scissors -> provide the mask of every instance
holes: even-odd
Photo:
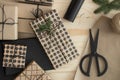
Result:
[[[108,65],[107,60],[101,55],[97,53],[98,37],[99,35],[99,28],[97,31],[95,38],[95,40],[93,40],[93,38],[92,33],[90,28],[89,32],[90,40],[90,45],[91,53],[86,55],[81,59],[80,64],[80,69],[83,74],[87,76],[90,76],[90,70],[92,62],[92,58],[95,57],[96,66],[97,70],[97,76],[101,76],[107,71]],[[88,58],[89,59],[87,68],[86,72],[83,68],[83,63],[86,58]],[[99,59],[100,61],[102,59],[104,63],[104,67],[103,71],[100,71]]]

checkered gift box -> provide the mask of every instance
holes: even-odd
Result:
[[[66,64],[75,58],[79,55],[71,39],[70,38],[70,37],[63,24],[61,21],[60,17],[59,17],[57,12],[55,11],[57,10],[53,10],[48,13],[44,15],[45,16],[40,18],[36,20],[34,20],[34,21],[30,23],[39,40],[40,41],[48,56],[54,67],[54,68],[58,68],[63,65]],[[52,23],[51,26],[50,26],[52,30],[51,29],[52,35],[48,34],[47,35],[47,31],[39,32],[38,31],[39,27],[40,29],[40,25],[42,25],[47,24],[46,20],[48,20],[49,18]]]
[[[14,80],[52,80],[45,72],[34,60],[19,76]]]
[[[25,66],[25,60],[26,56],[27,46],[19,45],[9,44],[5,44],[4,52],[3,63],[3,67],[7,67],[16,68],[24,68]]]

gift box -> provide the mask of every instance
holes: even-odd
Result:
[[[19,75],[18,76],[15,80],[53,80],[49,77],[51,76],[48,76],[42,68],[34,61],[32,63],[31,62],[29,66],[28,64],[28,67]]]
[[[32,38],[28,39],[21,39],[14,41],[6,41],[2,43],[5,44],[17,44],[26,45],[27,47],[26,62],[26,64],[28,64],[32,61],[34,60],[35,61],[45,70],[47,70],[54,69],[49,59],[41,45],[40,43],[39,45],[39,40],[35,38]],[[8,75],[12,75],[20,72],[21,71],[23,70],[19,70],[14,68],[15,69],[7,68],[6,69],[6,74]]]
[[[30,25],[28,24],[32,21],[35,20],[35,16],[31,13],[34,12],[35,12],[35,9],[36,11],[38,7],[39,9],[43,10],[43,13],[45,13],[52,9],[52,7],[50,6],[45,6],[39,5],[39,6],[35,3],[31,4],[33,3],[29,4],[25,3],[14,3],[18,6],[19,10],[19,14],[18,17],[19,15],[18,19],[19,25],[18,23],[19,28],[18,26],[18,31],[19,33],[18,34],[19,38],[30,38],[35,37],[34,33]],[[18,2],[21,1],[23,0],[18,0]],[[39,15],[41,15],[40,12]]]
[[[17,6],[8,5],[4,5],[0,4],[0,40],[16,40],[18,37],[18,23],[17,25],[18,21],[18,10]]]
[[[4,48],[4,52],[3,63],[3,67],[7,67],[16,68],[24,68],[25,67],[25,63],[27,48],[27,46],[21,45],[7,44],[5,44]]]
[[[34,31],[42,45],[46,52],[48,56],[54,67],[55,68],[59,68],[59,67],[64,65],[65,64],[66,64],[77,57],[79,55],[71,39],[62,22],[56,11],[57,10],[53,10],[51,11],[38,19],[35,20],[30,23],[32,28],[33,28]]]
[[[27,39],[20,39],[16,40],[12,41],[14,40],[6,41],[2,41],[0,44],[0,54],[1,52],[0,57],[0,76],[4,77],[2,78],[0,78],[2,80],[14,80],[14,78],[16,78],[23,70],[23,68],[13,68],[7,67],[3,68],[2,66],[3,60],[2,61],[3,57],[3,51],[4,47],[1,45],[10,44],[17,44],[26,45],[27,47],[26,59],[25,64],[26,64],[25,67],[27,67],[32,60],[33,62],[33,60],[40,66],[45,70],[49,70],[54,69],[49,59],[41,45],[39,44],[39,40],[36,38],[31,38]],[[2,75],[3,74],[5,75]]]

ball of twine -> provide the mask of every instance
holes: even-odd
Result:
[[[119,13],[115,15],[112,19],[111,26],[112,24],[113,31],[120,34],[120,13]]]

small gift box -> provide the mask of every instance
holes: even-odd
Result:
[[[45,72],[34,60],[29,66],[28,64],[28,67],[19,75],[18,76],[15,80],[52,80]]]
[[[17,25],[19,26],[18,29],[19,35],[18,33],[19,38],[28,38],[35,37],[34,32],[29,24],[31,21],[35,20],[36,17],[31,13],[35,12],[33,13],[37,12],[38,9],[39,14],[37,15],[41,15],[40,9],[42,9],[44,13],[45,12],[49,12],[47,11],[51,10],[52,7],[50,6],[45,6],[39,5],[38,7],[38,5],[34,3],[35,4],[30,4],[16,3],[17,7],[18,5],[19,10],[19,14],[18,17],[19,15],[18,20],[19,24]],[[21,1],[23,0],[19,0],[17,1]]]
[[[46,52],[54,67],[54,68],[58,68],[63,65],[66,64],[75,58],[79,55],[72,41],[61,20],[56,11],[57,10],[53,10],[51,11],[38,19],[33,21],[33,22],[30,23],[33,29],[42,45]]]
[[[27,46],[27,50],[26,57],[27,55],[25,62],[26,66],[33,60],[39,64],[44,70],[49,70],[54,69],[53,66],[50,61],[42,46],[41,45],[37,45],[39,44],[39,40],[36,38],[32,38],[28,39],[21,39],[9,41],[3,41],[3,44],[17,44],[26,45]],[[19,68],[11,68],[7,67],[5,72],[7,76],[8,75],[11,75],[16,74],[21,72],[23,70],[21,68],[17,69]],[[2,52],[3,50],[1,52],[1,48],[0,49],[0,53],[4,53]],[[1,59],[3,57],[1,56],[0,56]],[[1,44],[0,46],[1,47]]]
[[[17,27],[18,23],[17,25],[18,19],[18,8],[15,6],[4,5],[0,5],[0,40],[16,40],[18,37],[18,25]]]
[[[17,68],[24,68],[25,66],[25,62],[26,56],[27,46],[21,45],[7,44],[5,44],[4,48],[4,52],[3,63],[3,67]]]

